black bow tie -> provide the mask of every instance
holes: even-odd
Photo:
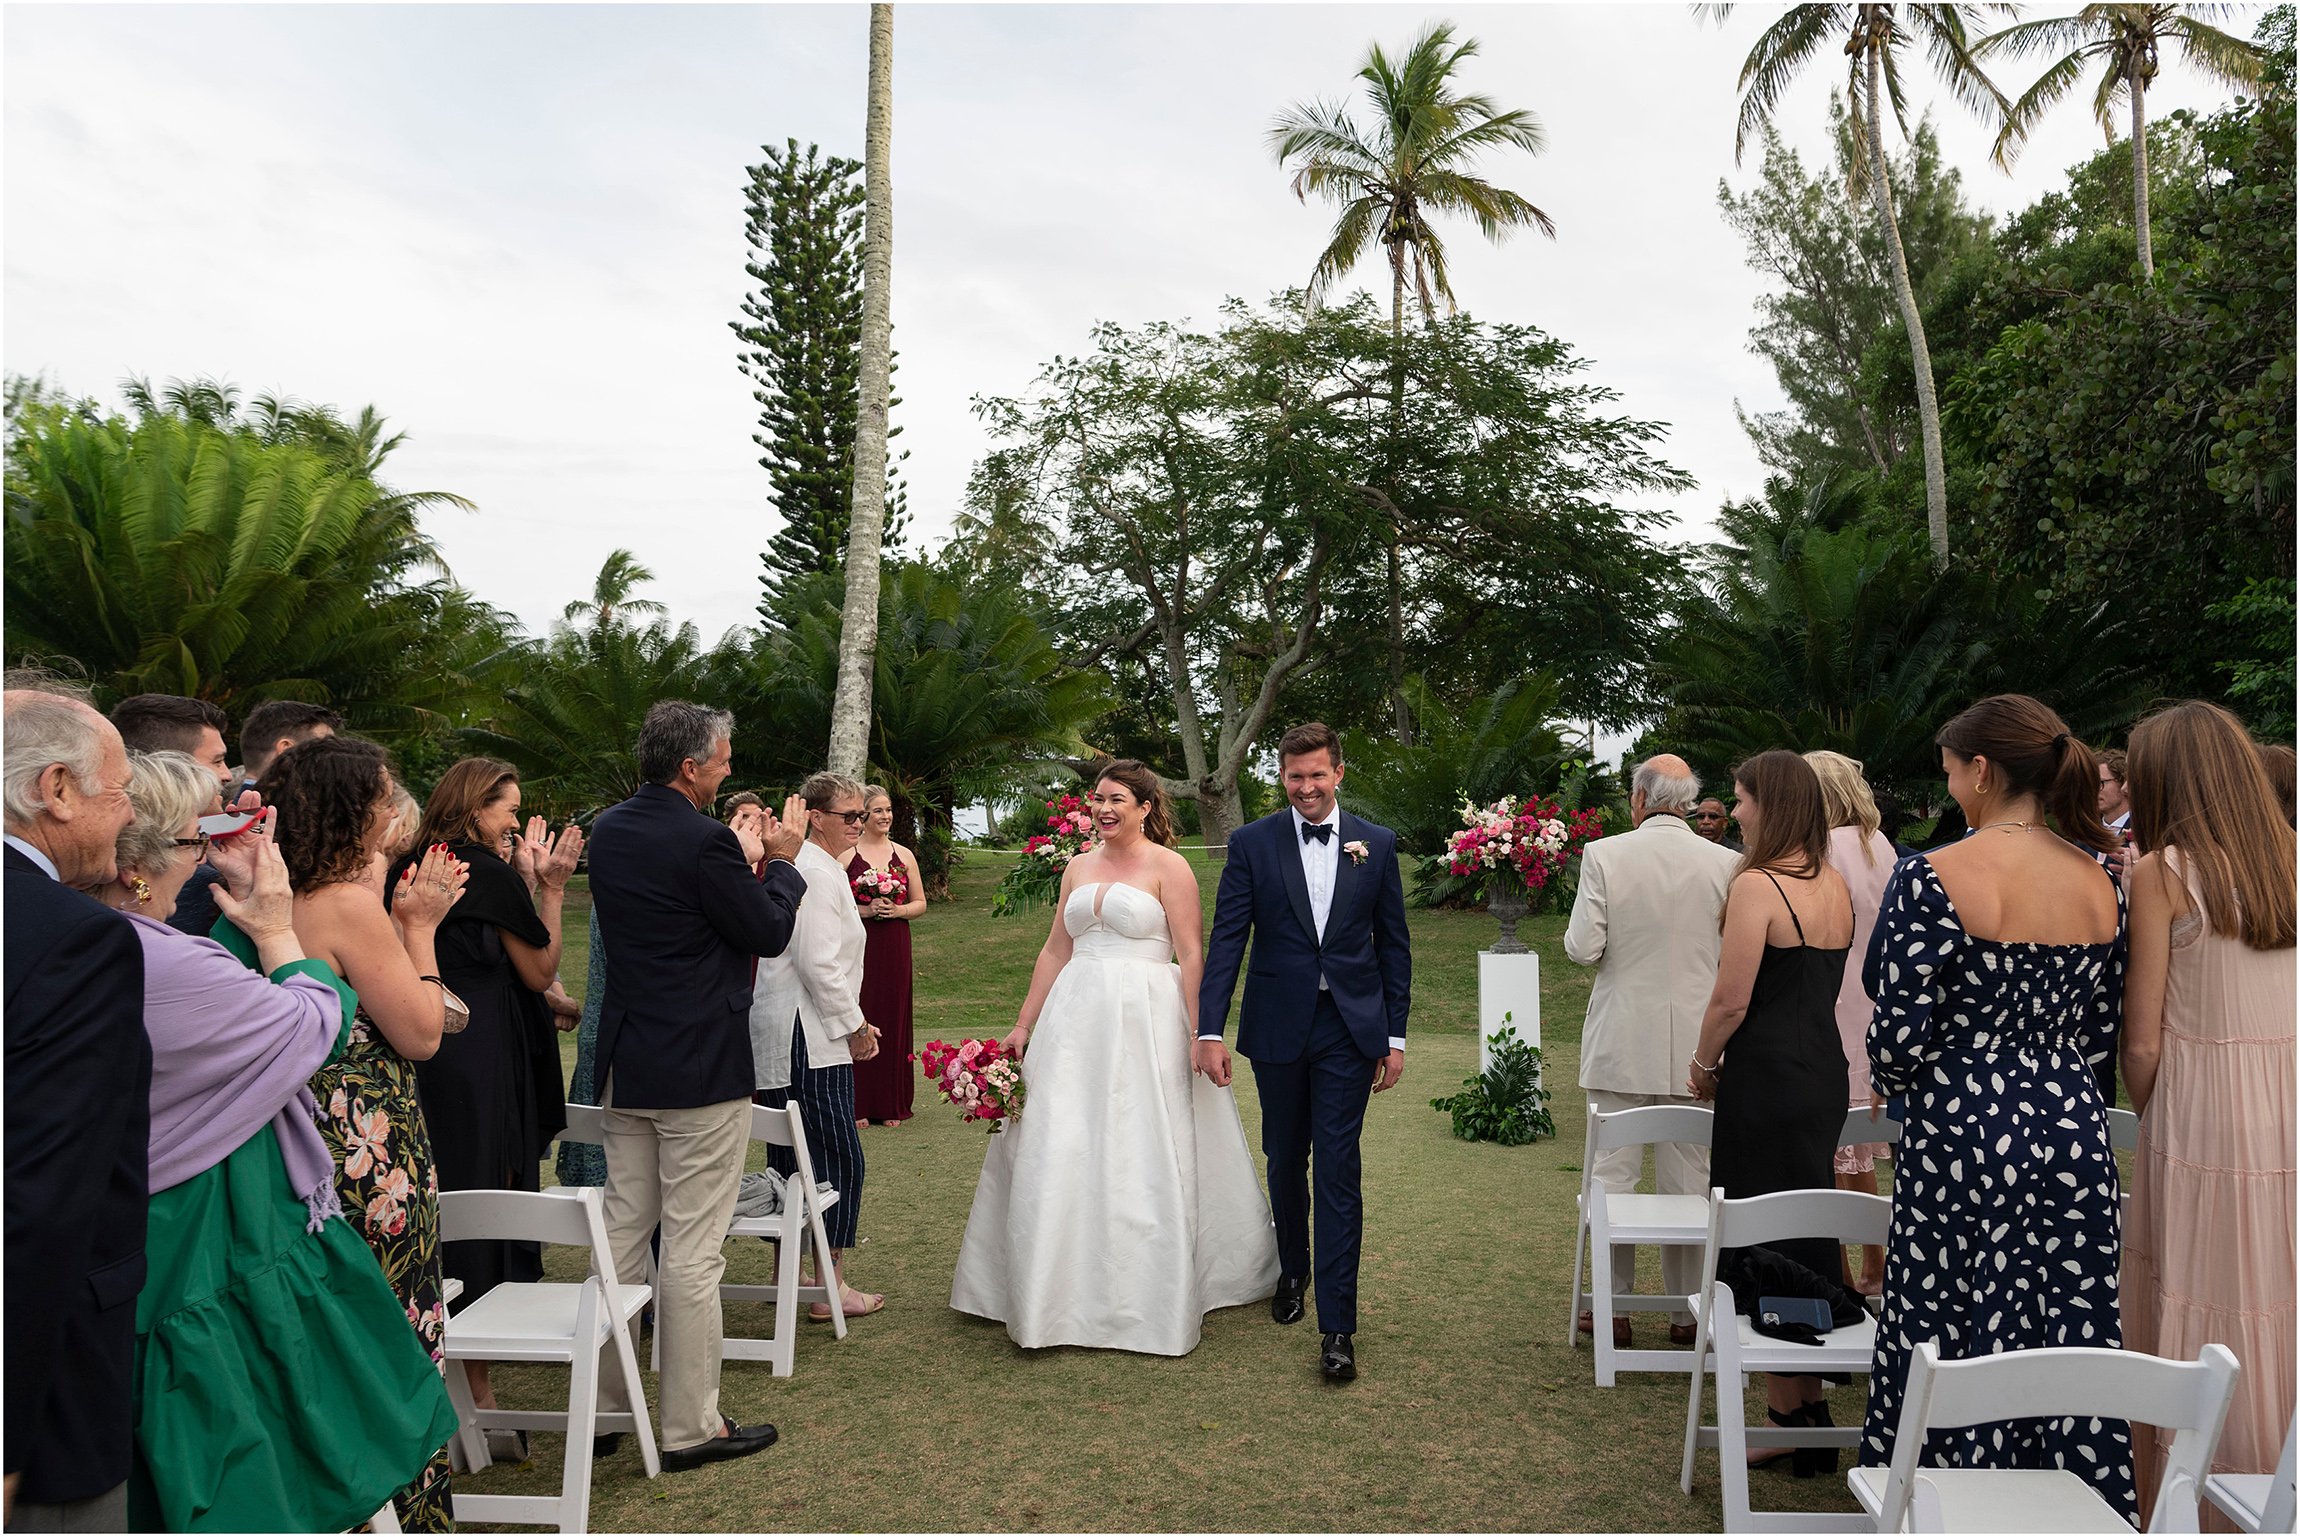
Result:
[[[1306,843],[1313,840],[1322,843],[1330,842],[1334,829],[1330,823],[1311,824],[1306,822],[1301,825],[1302,840]]]

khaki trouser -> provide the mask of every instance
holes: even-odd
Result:
[[[1653,1145],[1657,1194],[1708,1195],[1709,1148],[1703,1146],[1667,1143]],[[1642,1170],[1644,1148],[1635,1146],[1603,1150],[1594,1156],[1592,1175],[1609,1195],[1633,1192]],[[1666,1246],[1661,1249],[1664,1291],[1671,1296],[1690,1296],[1700,1285],[1701,1251],[1698,1247]],[[1638,1094],[1592,1089],[1584,1091],[1597,1112],[1608,1114],[1653,1105],[1700,1105],[1704,1103],[1685,1096]],[[1613,1245],[1612,1252],[1614,1291],[1627,1294],[1636,1290],[1636,1248],[1630,1245]],[[1674,1323],[1691,1324],[1692,1314],[1678,1309],[1671,1314]]]
[[[650,1236],[661,1226],[661,1251],[655,1293],[655,1327],[661,1342],[659,1443],[664,1450],[684,1450],[721,1434],[719,1391],[723,1321],[719,1287],[725,1268],[724,1245],[747,1155],[751,1103],[747,1098],[686,1109],[614,1109],[612,1078],[602,1099],[607,1180],[603,1216],[617,1278],[628,1285],[645,1277]],[[612,1353],[602,1352],[602,1411],[624,1411],[629,1407],[619,1370],[607,1365]]]

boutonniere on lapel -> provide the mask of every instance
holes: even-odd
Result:
[[[1350,858],[1353,864],[1362,864],[1369,855],[1369,849],[1363,841],[1353,840],[1342,845],[1342,849]]]

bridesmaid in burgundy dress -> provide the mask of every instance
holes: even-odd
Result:
[[[882,1047],[873,1058],[854,1064],[856,1125],[893,1126],[911,1117],[916,1074],[912,1056],[912,961],[910,920],[924,913],[927,905],[918,864],[911,851],[892,841],[893,803],[883,787],[866,788],[864,831],[847,868],[867,925],[862,1012],[882,1033]]]

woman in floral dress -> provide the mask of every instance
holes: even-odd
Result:
[[[267,805],[278,808],[279,843],[295,893],[295,928],[307,955],[332,967],[359,1003],[347,1049],[311,1081],[344,1212],[374,1253],[416,1332],[437,1362],[444,1320],[436,1180],[428,1136],[417,1098],[413,1064],[436,1053],[447,1020],[446,993],[437,979],[434,933],[460,896],[466,871],[449,856],[409,868],[388,911],[362,877],[394,817],[392,779],[383,749],[356,739],[335,736],[302,743],[276,758],[258,787]],[[418,1478],[394,1498],[402,1528],[410,1532],[452,1529],[447,1453],[443,1447]]]

